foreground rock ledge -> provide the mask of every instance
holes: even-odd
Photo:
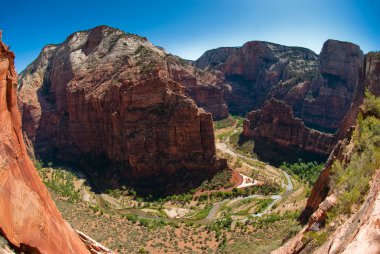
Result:
[[[17,105],[16,96],[17,75],[14,68],[14,55],[2,42],[0,36],[0,129],[0,232],[12,245],[22,251],[29,253],[70,253],[74,254],[89,253],[89,252],[69,224],[64,221],[39,176],[27,154],[21,133],[21,120]]]

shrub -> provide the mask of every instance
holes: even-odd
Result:
[[[372,176],[376,169],[380,168],[380,121],[378,118],[380,115],[380,101],[368,92],[366,92],[366,96],[364,104],[365,111],[368,115],[364,118],[359,113],[358,120],[358,127],[353,134],[352,138],[355,145],[354,151],[348,164],[344,165],[337,160],[333,165],[331,171],[331,176],[333,188],[339,199],[337,211],[334,211],[334,214],[345,213],[350,213],[353,205],[358,204],[364,201],[365,196],[369,189],[369,183]]]
[[[300,159],[299,158],[298,162],[290,164],[290,163],[285,162],[279,167],[282,169],[291,174],[297,175],[298,176],[303,180],[305,181],[311,186],[315,183],[323,167],[323,164],[319,164],[315,161],[311,162],[305,162]]]
[[[376,116],[378,119],[380,116],[380,98],[372,94],[367,90],[365,92],[365,98],[363,103],[364,109],[363,111],[368,114],[370,114]]]

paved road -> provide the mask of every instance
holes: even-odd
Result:
[[[294,187],[290,176],[284,171],[278,168],[276,168],[285,178],[287,182],[283,182],[283,187],[287,188],[286,189],[286,192],[281,195],[274,195],[270,197],[273,199],[273,202],[269,204],[269,206],[262,212],[258,214],[250,214],[255,217],[260,217],[269,212],[274,205],[278,202],[285,196],[289,195],[293,191]],[[216,144],[216,148],[220,150],[224,153],[228,154],[234,157],[237,157],[245,159],[253,162],[255,159],[249,157],[241,154],[237,153],[228,146],[229,138],[227,138],[225,142],[217,142]],[[267,197],[263,195],[250,195],[252,196],[245,197],[245,198],[260,197]],[[254,167],[246,163],[245,164],[245,165],[253,169]],[[213,211],[212,215],[216,215],[217,211]],[[238,201],[239,198],[234,199]],[[210,217],[208,216],[211,220],[211,215]],[[244,198],[240,198],[240,199],[244,199]],[[217,207],[220,207],[220,203],[219,206]]]
[[[218,213],[222,205],[226,202],[235,202],[241,200],[252,198],[256,198],[269,197],[264,195],[258,195],[256,194],[245,197],[235,197],[237,198],[223,200],[223,201],[214,203],[212,208],[206,218],[200,220],[184,219],[175,219],[165,218],[165,220],[174,221],[191,221],[195,223],[202,224],[207,224],[215,220]],[[127,209],[123,209],[111,208],[105,204],[110,201],[104,197],[107,195],[95,194],[97,203],[101,208],[105,209],[109,209],[122,214],[134,214],[141,217],[145,218],[154,219],[163,219],[159,217],[145,212],[140,209],[132,208]],[[287,182],[288,183],[283,182],[283,187],[286,187],[286,192],[281,195],[274,195],[270,196],[273,200],[264,211],[258,214],[250,214],[255,217],[260,217],[269,212],[274,205],[278,202],[285,196],[290,194],[293,190],[293,185],[290,176],[285,172],[280,169],[276,168],[276,170],[280,171],[284,176]],[[216,148],[220,150],[224,153],[228,154],[234,157],[239,157],[253,162],[256,160],[250,157],[234,152],[227,144],[228,140],[227,138],[226,142],[217,142]],[[249,186],[244,180],[251,179],[250,181],[252,181],[251,185],[257,184],[256,180],[254,180],[244,175],[243,176],[243,185],[239,186],[241,188]],[[89,179],[83,174],[77,171],[75,172],[79,178],[84,178],[90,183],[91,183]],[[246,166],[253,169],[253,167],[247,163],[243,162]]]

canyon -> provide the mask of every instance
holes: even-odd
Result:
[[[326,41],[319,55],[308,49],[258,41],[248,42],[241,47],[225,47],[207,51],[196,61],[184,60],[151,43],[145,38],[106,26],[99,26],[92,29],[73,33],[61,44],[45,46],[38,57],[20,75],[18,83],[14,67],[14,56],[2,42],[0,63],[1,91],[0,112],[2,132],[0,136],[0,232],[16,250],[36,253],[113,253],[81,231],[76,232],[63,219],[29,158],[48,160],[81,169],[92,183],[93,196],[109,195],[108,200],[119,200],[112,194],[131,186],[144,194],[189,194],[191,198],[188,204],[175,195],[169,201],[170,205],[180,202],[182,209],[168,207],[173,210],[197,212],[190,217],[208,212],[205,218],[227,215],[203,227],[204,219],[185,219],[185,226],[177,224],[175,228],[190,227],[192,231],[215,230],[215,239],[204,240],[221,244],[211,250],[223,249],[234,231],[241,227],[244,241],[248,225],[253,232],[272,222],[289,223],[294,227],[282,240],[281,247],[273,252],[278,254],[303,253],[379,253],[380,247],[377,242],[379,213],[380,161],[377,154],[379,129],[376,99],[380,94],[380,54],[372,52],[364,55],[358,45],[334,40]],[[252,174],[248,179],[265,175],[273,182],[278,181],[278,193],[253,194],[211,204],[213,190],[206,190],[205,203],[188,191],[212,181],[215,175],[233,167],[243,169]],[[118,223],[129,226],[125,218],[137,219],[122,213],[127,210],[136,210],[145,217],[135,226],[152,225],[146,222],[156,206],[159,214],[163,212],[163,201],[149,203],[139,200],[132,207],[107,210],[112,202],[99,207],[88,205],[103,223],[117,214]],[[304,179],[271,166],[300,159],[326,162],[309,194]],[[334,214],[348,195],[341,182],[349,182],[353,186],[355,181],[368,183],[357,194],[362,197],[348,207],[349,213]],[[360,162],[365,151],[372,174],[358,175],[351,179],[343,174]],[[269,207],[249,212],[252,207],[229,214],[227,206],[232,210],[236,204],[246,205],[259,197],[259,202],[271,202]],[[240,133],[238,142],[254,141],[254,153],[243,153],[232,145],[231,137]],[[219,133],[213,121],[230,119],[230,114],[245,116],[239,128],[239,118]],[[298,220],[304,228],[293,233],[296,220],[289,213],[296,206],[303,206]],[[89,210],[79,202],[69,205],[84,213]],[[216,148],[216,142],[230,152],[231,157]],[[220,225],[228,225],[228,229],[220,238]],[[215,196],[219,198],[226,194],[224,185]],[[171,222],[162,226],[165,232],[175,219],[163,217]],[[65,215],[77,222],[77,217],[65,211]],[[58,195],[59,204],[68,201]],[[232,194],[239,192],[228,184]],[[365,142],[368,129],[372,136]],[[248,212],[252,216],[242,219]],[[153,217],[152,222],[163,218]],[[252,159],[253,154],[261,160]],[[201,224],[192,228],[194,222]],[[203,210],[196,209],[199,204]]]
[[[348,126],[341,126],[348,112],[355,97],[359,80],[361,67],[363,63],[363,54],[359,47],[351,43],[332,40],[328,40],[324,44],[319,56],[312,51],[304,48],[284,46],[267,42],[255,41],[249,42],[238,48],[221,48],[208,51],[195,62],[195,66],[208,70],[218,70],[224,73],[226,83],[231,87],[225,91],[225,96],[230,112],[245,116],[243,136],[254,139],[256,144],[255,151],[263,160],[275,163],[287,160],[295,160],[299,158],[314,159],[322,161],[326,159],[339,139],[343,137]],[[347,125],[353,124],[352,118],[349,124],[346,120]]]

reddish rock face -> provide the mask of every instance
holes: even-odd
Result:
[[[365,75],[364,76],[366,86],[371,93],[377,96],[380,96],[380,53],[370,53],[365,56],[364,71]]]
[[[301,154],[305,157],[309,156],[315,158],[315,154],[321,155],[321,158],[327,157],[329,153],[334,147],[337,139],[332,134],[328,134],[305,127],[301,119],[293,117],[291,107],[284,102],[271,99],[264,106],[261,110],[252,111],[248,113],[244,121],[243,135],[255,139],[255,151],[259,157],[265,160],[269,160],[275,163],[280,163],[283,161],[288,161],[297,160]]]
[[[98,27],[91,30],[75,33],[60,45],[45,47],[38,59],[21,74],[19,97],[23,114],[24,130],[34,147],[37,155],[54,157],[66,161],[87,164],[87,173],[112,185],[120,184],[125,180],[135,180],[141,178],[156,178],[164,175],[187,174],[206,178],[225,166],[225,161],[218,159],[215,155],[212,115],[199,108],[186,94],[192,94],[202,104],[211,111],[227,114],[227,108],[216,106],[223,102],[217,95],[222,78],[211,73],[198,71],[188,64],[185,68],[181,60],[150,44],[146,39],[107,27]],[[96,161],[90,169],[87,163]],[[107,170],[101,173],[102,168]]]
[[[359,80],[361,68],[363,64],[363,54],[358,46],[351,43],[329,40],[324,43],[319,59],[319,76],[313,80],[309,92],[310,98],[305,100],[300,117],[304,121],[306,126],[333,133],[338,130],[354,98]]]
[[[338,160],[344,164],[350,159],[350,152],[346,152],[352,150],[352,147],[347,140],[350,139],[351,133],[350,127],[355,125],[357,116],[364,97],[364,92],[367,88],[378,97],[380,94],[376,94],[380,86],[380,82],[378,78],[380,73],[380,68],[376,68],[378,60],[380,59],[380,53],[370,53],[365,56],[365,61],[361,73],[360,81],[358,84],[354,100],[344,120],[343,120],[339,131],[335,134],[335,138],[339,141],[330,155],[323,169],[312,190],[305,208],[300,217],[301,222],[306,223],[312,213],[317,210],[318,206],[326,197],[330,189],[330,170],[334,161]]]
[[[47,190],[39,177],[37,172],[27,154],[22,135],[21,128],[21,120],[17,105],[16,95],[17,77],[14,68],[14,56],[0,40],[0,130],[0,232],[10,243],[26,253],[89,253],[86,248],[68,223],[64,221],[49,195]]]
[[[327,40],[319,56],[310,50],[298,47],[289,47],[266,42],[255,41],[249,42],[238,48],[221,48],[208,51],[195,62],[196,66],[205,69],[216,69],[222,71],[226,77],[226,81],[230,86],[230,90],[226,90],[225,95],[230,111],[235,114],[245,115],[249,111],[261,108],[267,100],[273,98],[284,101],[291,106],[294,116],[302,119],[306,126],[319,130],[332,133],[337,131],[353,99],[359,78],[359,72],[363,62],[363,54],[358,46],[350,43],[331,40]]]
[[[358,90],[360,71],[363,61],[363,54],[359,47],[351,43],[329,40],[325,42],[320,56],[309,50],[295,47],[288,47],[265,42],[248,42],[240,48],[224,48],[208,51],[194,63],[199,67],[206,68],[212,68],[220,70],[225,74],[226,82],[230,84],[230,90],[226,90],[225,96],[231,113],[244,114],[251,110],[257,110],[247,113],[243,135],[254,139],[256,144],[256,151],[262,159],[277,162],[305,157],[313,160],[326,159],[338,140],[345,136],[346,131],[355,121],[357,110],[350,110],[358,107],[361,101],[357,94],[363,92]],[[282,106],[276,107],[271,98],[285,102]],[[371,69],[376,68],[376,60],[372,59]],[[336,133],[334,139],[332,133]]]
[[[318,55],[312,51],[304,48],[294,47],[288,47],[272,43],[257,41],[253,41],[245,43],[242,47],[236,48],[219,48],[205,52],[195,63],[196,66],[203,69],[215,69],[223,72],[230,89],[225,89],[225,96],[231,113],[243,115],[252,110],[261,108],[267,99],[273,98],[284,100],[293,107],[293,113],[297,118],[301,111],[302,103],[309,89],[311,79],[318,74]]]

